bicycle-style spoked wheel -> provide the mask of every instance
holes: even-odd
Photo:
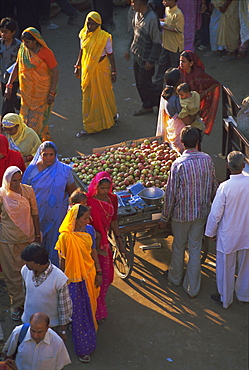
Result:
[[[125,279],[129,277],[132,271],[134,259],[134,241],[133,241],[131,233],[128,233],[124,235],[122,235],[124,245],[128,255],[129,255],[129,258],[126,258],[126,256],[122,255],[119,250],[117,241],[112,233],[110,238],[109,239],[112,248],[114,268],[117,275],[123,279]]]

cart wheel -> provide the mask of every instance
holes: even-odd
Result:
[[[121,254],[117,245],[117,243],[112,233],[110,240],[112,248],[113,256],[114,267],[115,271],[120,278],[125,279],[129,277],[132,271],[134,259],[134,242],[132,238],[131,233],[127,233],[129,234],[122,235],[123,241],[125,248],[129,255],[129,260],[121,255]]]
[[[207,236],[203,235],[202,242],[201,259],[201,263],[202,265],[205,261],[208,254],[209,248],[209,240]],[[188,246],[185,251],[185,257],[188,261],[189,257]]]

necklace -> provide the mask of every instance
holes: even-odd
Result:
[[[110,207],[111,213],[107,212],[103,205],[102,204],[103,201],[102,201],[97,198],[96,198],[98,201],[101,207],[105,214],[107,219],[110,217],[111,218],[112,218],[114,211],[113,207],[110,200],[109,195],[108,198],[109,202],[104,202],[107,203]]]

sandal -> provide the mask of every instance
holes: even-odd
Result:
[[[234,59],[236,59],[236,57],[235,52],[228,52],[220,58],[219,57],[219,61],[225,62],[223,61],[230,61]]]
[[[238,51],[237,58],[238,59],[244,59],[246,54],[246,52],[240,51],[239,53]]]
[[[151,113],[153,113],[153,108],[142,108],[139,110],[134,112],[133,115],[134,116],[139,116]]]
[[[80,138],[85,135],[90,135],[84,130],[81,131],[76,134],[77,139],[78,138]]]
[[[11,319],[15,321],[20,321],[21,319],[22,313],[22,309],[20,308],[19,307],[17,312],[14,312],[11,308],[10,315]]]
[[[221,297],[219,293],[214,293],[216,294],[213,294],[210,296],[213,301],[216,301],[214,302],[221,306],[223,305],[223,302],[221,301]]]
[[[90,355],[87,355],[79,357],[79,361],[83,363],[89,363],[90,361]]]

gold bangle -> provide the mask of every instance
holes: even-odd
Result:
[[[35,237],[40,237],[40,233],[39,235],[35,235]]]
[[[54,91],[50,91],[49,94],[50,95],[54,97],[56,96],[56,92]]]
[[[74,68],[78,69],[82,68],[80,66],[76,65],[74,65]]]

